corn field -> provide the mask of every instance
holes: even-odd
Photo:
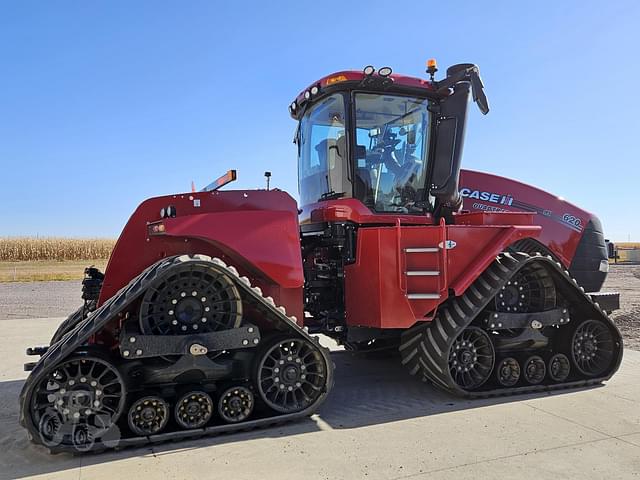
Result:
[[[116,240],[99,238],[91,239],[80,239],[53,237],[0,237],[0,261],[55,261],[108,259]]]

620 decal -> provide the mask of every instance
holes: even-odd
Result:
[[[582,223],[581,219],[573,215],[566,213],[561,217],[563,222],[573,226],[580,230],[582,230]]]

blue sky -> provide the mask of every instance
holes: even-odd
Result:
[[[239,170],[238,188],[263,187],[263,170],[273,171],[272,184],[297,195],[295,151],[291,141],[295,126],[286,107],[301,89],[321,76],[336,70],[388,65],[400,74],[423,75],[425,59],[435,57],[442,68],[461,61],[479,64],[493,110],[485,118],[472,108],[465,149],[464,166],[509,176],[551,191],[601,216],[608,238],[640,241],[639,160],[640,2],[409,2],[398,8],[394,2],[298,2],[98,1],[56,2],[4,1],[0,7],[0,235],[116,236],[137,204],[146,197],[189,190],[192,179],[201,187],[230,167]]]

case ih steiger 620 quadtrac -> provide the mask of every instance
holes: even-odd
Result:
[[[329,353],[312,334],[325,333],[352,351],[395,350],[410,373],[458,396],[482,397],[596,384],[613,376],[622,358],[622,339],[605,310],[588,292],[599,290],[606,274],[606,251],[598,219],[561,200],[528,186],[494,176],[460,170],[469,96],[487,114],[488,106],[477,66],[466,64],[449,67],[445,78],[435,82],[433,62],[428,69],[430,80],[393,75],[389,68],[339,72],[321,79],[302,92],[288,108],[298,123],[296,135],[301,210],[287,193],[277,190],[222,191],[218,189],[236,176],[232,171],[202,191],[147,199],[137,208],[122,232],[104,274],[89,267],[83,285],[84,304],[61,325],[48,346],[27,350],[41,359],[26,366],[31,372],[20,395],[20,420],[32,439],[54,451],[102,449],[251,428],[303,417],[315,411],[332,389],[334,367]]]

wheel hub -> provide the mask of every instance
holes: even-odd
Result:
[[[499,311],[516,312],[521,311],[525,311],[529,302],[529,290],[522,285],[522,281],[517,274],[513,281],[508,281],[501,289],[496,299],[496,306]]]
[[[519,289],[518,291],[518,286],[509,284],[503,288],[503,300],[506,305],[512,307],[517,312],[518,303],[523,304],[518,300],[522,298]]]
[[[53,405],[55,410],[61,413],[65,418],[77,420],[83,419],[99,410],[102,405],[101,396],[103,395],[102,386],[95,378],[83,376],[78,378],[70,378],[66,382],[58,384],[60,386],[53,395],[54,399]]]
[[[470,366],[474,364],[474,353],[468,349],[464,349],[459,355],[459,357],[462,364],[466,366]]]
[[[176,305],[174,314],[177,320],[182,324],[190,326],[198,321],[203,317],[204,309],[201,301],[193,297],[184,298],[178,301]],[[194,292],[197,296],[197,291]]]
[[[145,407],[142,411],[140,415],[143,421],[147,422],[151,422],[155,418],[156,414],[154,409],[150,407]]]
[[[240,409],[242,406],[242,400],[238,397],[232,397],[228,402],[229,407],[231,411],[235,411]]]
[[[469,327],[458,336],[450,348],[449,361],[449,370],[453,380],[460,386],[466,389],[476,388],[482,385],[489,377],[493,368],[494,360],[494,351],[493,346],[489,337],[482,329],[475,327]]]
[[[186,411],[188,415],[193,416],[199,415],[201,413],[201,409],[200,404],[194,401],[190,401],[185,408]]]
[[[300,379],[300,372],[298,368],[294,365],[288,365],[284,370],[282,380],[287,383],[292,384],[296,382],[296,381]]]

